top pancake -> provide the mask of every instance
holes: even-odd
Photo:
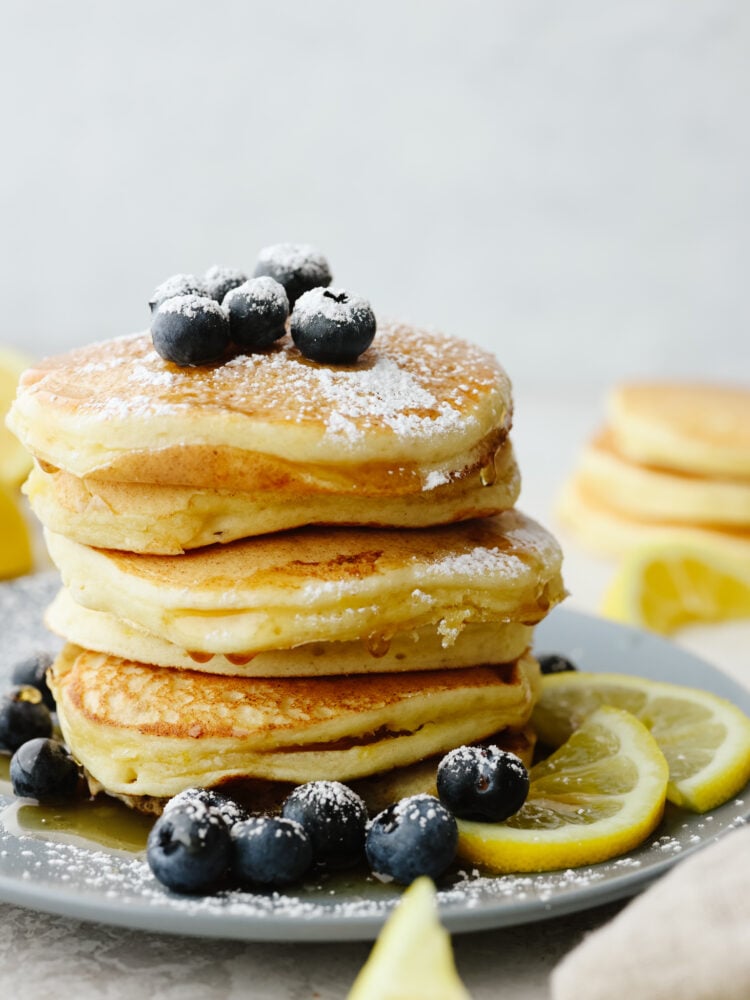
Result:
[[[750,388],[738,386],[678,383],[643,382],[622,385],[613,392],[609,401],[609,422],[618,451],[624,456],[641,464],[701,475],[744,478],[750,477]]]
[[[37,364],[24,374],[8,423],[43,466],[104,480],[217,489],[343,492],[390,496],[418,493],[471,474],[488,463],[507,436],[513,411],[508,376],[490,354],[456,339],[395,324],[380,324],[374,343],[353,366],[328,366],[305,360],[287,336],[266,351],[199,368],[179,368],[154,352],[149,334],[134,335],[88,346]]]

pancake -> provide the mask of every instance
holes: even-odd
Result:
[[[713,551],[725,551],[731,556],[745,553],[750,560],[750,530],[710,528],[669,521],[637,519],[605,504],[578,479],[574,478],[565,485],[559,499],[557,513],[562,524],[573,532],[582,543],[597,554],[620,557],[637,546],[655,542],[692,544]]]
[[[611,431],[605,430],[589,443],[579,461],[577,472],[578,480],[590,496],[605,505],[628,516],[648,520],[675,522],[707,526],[750,527],[750,481],[712,478],[703,475],[679,473],[663,469],[640,465],[620,455]]]
[[[199,368],[179,368],[154,352],[149,334],[138,334],[88,346],[37,364],[24,374],[9,419],[11,428],[44,467],[118,483],[145,483],[237,492],[284,492],[296,497],[329,493],[392,497],[418,494],[492,468],[494,454],[506,439],[513,418],[509,377],[490,354],[459,340],[395,324],[380,323],[374,343],[353,366],[328,366],[306,360],[286,336],[266,351]]]
[[[380,673],[462,668],[516,661],[532,643],[533,628],[517,623],[467,624],[453,644],[445,649],[440,636],[432,626],[396,634],[390,642],[367,643],[357,640],[349,642],[315,642],[284,650],[271,650],[248,657],[230,654],[226,656],[188,652],[111,614],[87,609],[76,603],[63,588],[47,611],[45,621],[50,630],[70,642],[86,648],[153,665],[248,677],[320,676],[374,672]]]
[[[371,817],[400,798],[420,793],[436,795],[436,771],[445,751],[441,752],[429,758],[363,778],[348,780],[347,785],[363,798]],[[296,787],[294,783],[239,778],[221,782],[220,790],[245,806],[248,810],[258,813],[271,813],[279,810],[285,798]],[[493,745],[517,755],[529,770],[532,766],[537,734],[527,725],[521,728],[506,728],[470,745]],[[159,815],[168,801],[168,797],[138,796],[109,792],[84,769],[91,794],[96,795],[103,792],[119,799],[131,808],[147,814]]]
[[[540,668],[528,654],[514,664],[409,674],[371,674],[354,677],[263,679],[228,677],[144,665],[66,645],[48,674],[65,743],[94,781],[111,794],[165,798],[193,785],[212,787],[243,778],[298,783],[314,779],[349,780],[405,766],[466,742],[478,740],[508,726],[519,728],[527,723],[537,692]]]
[[[750,480],[750,388],[740,386],[652,382],[624,384],[611,393],[609,401],[609,421],[619,453],[637,463],[701,475]]]
[[[398,633],[433,625],[449,647],[466,623],[537,623],[563,596],[560,549],[552,535],[515,509],[497,516],[452,526],[407,531],[354,529],[299,529],[170,556],[145,555],[91,548],[47,531],[48,550],[73,598],[85,607],[114,614],[183,649],[201,653],[248,654],[318,642],[365,640],[376,645]]]
[[[182,486],[111,482],[90,477],[80,478],[62,470],[46,473],[37,463],[25,487],[35,514],[48,528],[84,544],[153,554],[176,554],[189,549],[312,524],[340,524],[403,527],[422,527],[490,516],[513,507],[520,493],[520,477],[510,440],[496,451],[493,466],[421,492],[399,496],[370,496],[349,492],[302,493],[298,496],[286,489],[251,493]]]

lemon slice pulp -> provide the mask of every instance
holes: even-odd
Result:
[[[438,920],[434,885],[429,878],[423,877],[416,880],[404,893],[399,904],[383,927],[370,955],[348,995],[347,1000],[470,1000],[469,995],[460,980],[456,970],[449,936]]]
[[[31,458],[20,443],[5,425],[5,418],[15,397],[16,390],[21,373],[30,363],[29,359],[7,348],[0,347],[0,483],[12,487],[18,487],[31,469]]]
[[[626,675],[568,672],[544,677],[540,697],[534,710],[532,722],[540,740],[552,747],[562,744],[590,713],[602,705],[610,705],[632,712],[647,726],[667,759],[670,771],[667,796],[673,803],[697,812],[704,812],[726,801],[742,789],[750,779],[750,719],[738,708],[726,700],[705,691]]]
[[[520,811],[501,824],[459,821],[459,856],[498,872],[534,872],[593,864],[624,853],[639,845],[659,823],[663,813],[668,775],[667,761],[646,727],[628,712],[605,705],[591,714],[551,756],[531,769],[529,796]]]
[[[750,615],[750,564],[746,558],[735,556],[726,548],[712,550],[706,546],[675,542],[647,546],[634,550],[622,563],[604,598],[602,611],[608,617],[665,634],[692,622],[716,622]]]

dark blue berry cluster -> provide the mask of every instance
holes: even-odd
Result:
[[[304,356],[315,361],[333,364],[351,364],[372,343],[376,328],[374,313],[365,300],[346,291],[328,289],[333,277],[325,257],[312,247],[298,244],[279,244],[261,250],[252,278],[237,269],[213,267],[201,278],[194,275],[177,274],[160,283],[148,301],[152,314],[151,331],[154,348],[161,357],[180,366],[198,366],[221,362],[233,352],[253,352],[267,349],[286,332],[288,321],[295,344]]]
[[[193,788],[171,799],[149,836],[147,855],[153,874],[173,891],[193,893],[213,891],[232,884],[260,888],[282,887],[299,881],[315,864],[329,869],[353,866],[365,858],[376,877],[408,884],[423,874],[437,880],[454,861],[458,838],[457,817],[500,821],[520,809],[528,790],[528,773],[519,758],[494,747],[460,747],[442,759],[437,776],[439,798],[425,794],[412,795],[389,806],[368,822],[365,804],[352,789],[336,781],[313,781],[297,787],[285,799],[279,815],[249,815],[227,798],[214,791]]]
[[[299,881],[314,864],[338,868],[356,863],[363,856],[367,815],[364,803],[351,789],[337,782],[315,781],[298,787],[285,799],[280,816],[250,816],[233,801],[212,790],[190,789],[170,800],[151,832],[147,847],[147,859],[156,878],[173,891],[187,893],[208,892],[233,883],[264,888],[285,886]]]
[[[46,652],[39,652],[17,663],[12,670],[13,686],[0,696],[0,751],[11,753],[10,776],[14,794],[20,797],[36,799],[42,802],[63,803],[75,796],[80,784],[80,769],[61,742],[53,739],[53,723],[54,699],[46,681],[46,673],[52,662],[52,656]]]

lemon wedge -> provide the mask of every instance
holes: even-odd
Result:
[[[750,616],[750,560],[740,555],[733,555],[728,548],[716,549],[684,542],[672,542],[650,545],[633,550],[621,565],[604,598],[602,612],[605,616],[665,634],[692,622],[714,622]]]
[[[631,714],[620,709],[605,706],[592,713],[558,750],[531,769],[529,796],[520,811],[501,824],[459,821],[459,856],[497,872],[534,872],[573,867],[600,862],[633,849],[655,829],[663,814],[668,774],[666,759],[646,727]]]
[[[625,675],[568,672],[543,677],[541,694],[534,711],[532,723],[540,740],[552,747],[562,744],[590,713],[602,705],[611,705],[631,712],[648,727],[668,762],[670,774],[666,797],[675,804],[697,812],[704,812],[726,801],[742,789],[750,779],[750,719],[738,708],[726,700],[705,691]]]
[[[0,548],[0,580],[18,576],[30,571],[32,567],[32,552],[28,527],[12,493],[0,483],[0,537],[2,541]]]
[[[18,381],[23,370],[29,366],[31,360],[10,349],[0,347],[0,483],[13,487],[19,486],[31,469],[31,458],[20,443],[5,425],[5,418],[15,397]]]
[[[360,972],[346,1000],[471,1000],[456,971],[449,935],[438,920],[435,889],[430,879],[423,877],[413,882],[403,895],[398,905],[385,924],[366,963]]]

